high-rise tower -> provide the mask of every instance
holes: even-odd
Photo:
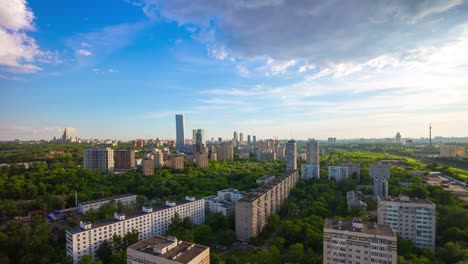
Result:
[[[184,131],[185,123],[184,116],[180,114],[176,115],[176,147],[178,151],[180,151],[184,150],[184,142],[185,144]]]
[[[286,171],[293,171],[297,170],[297,146],[295,140],[292,139],[288,141],[286,145]]]

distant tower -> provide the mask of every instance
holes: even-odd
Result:
[[[179,114],[177,114],[176,117],[176,146],[177,150],[181,151],[184,150],[185,139],[184,134],[185,128],[184,130],[185,124],[184,116]]]
[[[69,142],[71,138],[67,129],[66,124],[65,127],[62,137],[62,141],[67,142],[68,140]]]
[[[432,127],[430,123],[429,130],[429,146],[433,145],[432,144],[432,137],[431,132],[432,134]]]
[[[288,141],[286,145],[286,171],[293,171],[297,170],[297,147],[296,142],[292,139]]]
[[[401,143],[401,136],[400,132],[397,132],[396,137],[395,135],[395,139],[396,143]]]

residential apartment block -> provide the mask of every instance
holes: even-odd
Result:
[[[293,140],[289,140],[286,145],[286,151],[285,149],[286,155],[286,171],[288,172],[297,170],[297,146],[295,141]]]
[[[308,180],[314,178],[320,178],[320,165],[318,164],[302,164],[301,167],[301,179]]]
[[[436,205],[428,200],[415,198],[410,198],[407,196],[401,195],[398,197],[378,197],[378,224],[386,224],[392,227],[395,232],[401,236],[412,241],[419,248],[429,247],[435,250],[436,226]]]
[[[265,184],[269,182],[270,182],[276,178],[274,175],[266,175],[261,177],[257,179],[256,178],[256,183],[259,184]]]
[[[383,177],[387,179],[390,179],[391,175],[390,174],[390,166],[389,164],[385,164],[381,162],[377,162],[379,163],[369,165],[369,175],[371,179],[375,177]]]
[[[358,219],[350,220],[338,220],[327,218],[325,221],[323,231],[323,264],[334,264],[338,263],[349,264],[372,264],[376,263],[387,264],[397,264],[397,236],[390,226],[371,223],[364,223]]]
[[[257,160],[260,161],[275,161],[276,159],[276,152],[257,152]]]
[[[89,254],[96,258],[96,251],[104,241],[110,241],[114,235],[118,235],[123,236],[135,230],[139,232],[139,239],[146,239],[152,236],[164,234],[167,230],[176,212],[182,220],[188,216],[196,226],[205,222],[205,204],[204,199],[196,199],[192,197],[186,197],[186,201],[176,202],[167,201],[165,205],[154,208],[143,207],[142,211],[126,215],[115,213],[114,219],[95,222],[80,222],[80,226],[66,231],[66,249],[67,255],[72,257],[74,263],[77,263],[82,256]]]
[[[246,241],[251,237],[257,237],[266,225],[268,216],[271,214],[279,211],[283,203],[297,183],[299,178],[297,171],[291,171],[281,177],[277,177],[268,183],[258,188],[253,192],[249,193],[236,202],[235,211],[236,233],[238,239]]]
[[[196,157],[195,158],[196,162],[196,166],[200,168],[207,168],[208,166],[208,153],[196,153]]]
[[[354,174],[359,182],[360,180],[361,171],[360,164],[358,163],[347,162],[349,163],[344,163],[339,166],[344,166],[348,167],[348,173],[351,178]]]
[[[230,189],[226,189],[218,191],[216,196],[211,196],[205,197],[205,208],[208,213],[217,213],[219,212],[225,215],[230,215],[234,214],[235,202],[242,198],[247,193],[243,191],[239,191],[233,188],[228,188]]]
[[[94,209],[92,210],[97,210],[103,205],[112,201],[119,202],[123,203],[124,205],[128,205],[136,203],[136,201],[137,195],[133,194],[123,194],[121,195],[113,196],[100,199],[96,200],[82,202],[78,204],[78,210],[82,215],[86,214],[89,210]]]
[[[378,196],[387,197],[388,197],[388,181],[383,177],[375,177],[373,178],[373,182],[374,198],[378,199],[377,198]]]
[[[154,175],[154,163],[153,156],[150,157],[152,158],[146,158],[142,160],[142,169],[143,175],[147,176],[151,176]]]
[[[307,163],[310,164],[319,164],[320,162],[320,150],[319,141],[318,141],[314,139],[309,139],[307,143],[306,149],[306,153]]]
[[[127,264],[142,264],[140,263],[150,264],[210,264],[210,248],[205,246],[195,244],[179,240],[174,237],[153,236],[136,243],[127,248]]]
[[[217,160],[219,161],[230,160],[234,160],[234,150],[233,145],[227,144],[222,144],[224,145],[220,145],[216,146],[216,152]]]
[[[336,181],[336,182],[340,182],[340,181],[349,177],[349,171],[347,166],[329,166],[328,169],[328,178],[330,181],[333,177]]]
[[[88,148],[84,150],[84,169],[96,169],[102,172],[110,172],[114,170],[114,151],[110,148]]]
[[[131,170],[135,168],[135,151],[133,150],[114,150],[114,159],[115,163],[114,170]]]

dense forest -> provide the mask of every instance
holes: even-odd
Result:
[[[218,214],[207,216],[205,224],[196,227],[189,220],[175,218],[168,233],[187,241],[191,241],[212,247],[212,263],[321,263],[323,220],[328,217],[351,218],[355,216],[365,218],[369,216],[368,212],[357,210],[348,211],[345,197],[346,191],[352,190],[359,184],[372,184],[368,174],[368,165],[381,159],[400,159],[407,169],[392,167],[392,177],[389,183],[389,195],[407,194],[412,197],[426,198],[437,204],[437,247],[434,253],[431,249],[419,250],[409,241],[398,238],[399,263],[468,263],[468,206],[439,187],[425,186],[423,180],[409,173],[408,170],[429,170],[433,168],[411,158],[354,149],[350,150],[334,150],[321,157],[321,180],[300,181],[278,214],[273,214],[269,217],[267,227],[259,237],[250,241],[248,245],[232,246],[235,242],[234,219]],[[72,217],[63,223],[47,223],[42,216],[34,216],[28,224],[15,220],[15,216],[23,216],[29,211],[39,209],[51,211],[75,206],[74,193],[78,191],[78,200],[82,201],[129,192],[137,194],[141,203],[154,198],[166,199],[181,198],[186,195],[201,197],[215,194],[217,190],[232,187],[247,191],[256,187],[255,179],[268,174],[282,175],[284,168],[284,162],[258,162],[250,160],[238,160],[230,162],[211,162],[208,169],[202,170],[191,165],[186,166],[186,170],[179,172],[164,168],[156,170],[155,176],[144,176],[137,171],[121,175],[106,174],[80,168],[82,148],[78,145],[52,146],[32,146],[40,150],[37,155],[41,156],[51,150],[65,150],[67,154],[56,155],[42,163],[33,164],[27,169],[20,164],[0,168],[0,202],[2,226],[0,230],[0,263],[70,263],[71,259],[65,257],[65,245],[64,230],[77,224],[77,219]],[[112,242],[101,245],[98,261],[83,257],[81,263],[125,263],[125,246],[135,240],[135,233],[124,237],[115,237]],[[361,163],[361,181],[351,179],[336,183],[327,179],[327,166],[350,161]],[[96,218],[108,217],[113,208],[103,208],[102,215]],[[19,152],[11,150],[8,154],[10,158],[17,157]],[[370,208],[377,206],[375,200],[366,200]],[[415,183],[407,187],[399,186],[400,181]]]

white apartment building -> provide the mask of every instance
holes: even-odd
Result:
[[[308,180],[314,178],[320,178],[320,165],[318,164],[302,164],[301,167],[301,179]]]
[[[307,143],[306,149],[306,153],[307,163],[310,164],[319,164],[320,162],[320,150],[319,143],[317,140],[313,139],[309,139]]]
[[[328,169],[328,178],[330,181],[333,177],[336,181],[336,182],[340,182],[340,181],[349,177],[349,168],[346,166],[329,166]]]
[[[126,215],[115,213],[114,219],[99,221],[94,223],[86,222],[80,222],[80,226],[66,231],[66,249],[67,255],[72,257],[74,263],[78,263],[79,259],[85,255],[92,255],[95,259],[97,250],[103,241],[111,241],[114,234],[122,236],[135,230],[139,232],[139,240],[146,239],[152,236],[164,234],[167,230],[172,220],[176,213],[183,219],[187,217],[191,218],[195,225],[203,224],[205,220],[205,204],[204,199],[196,199],[192,197],[186,197],[186,201],[176,202],[171,202],[167,201],[165,205],[160,207],[152,208],[143,207],[142,211]]]
[[[113,196],[95,200],[82,202],[78,204],[78,210],[81,214],[85,215],[89,210],[94,209],[92,210],[97,210],[103,205],[112,201],[118,202],[122,202],[125,205],[130,205],[136,203],[136,201],[137,195],[133,194],[123,194],[121,195]]]
[[[217,192],[217,196],[211,196],[205,197],[205,207],[208,213],[217,213],[219,212],[225,215],[230,215],[234,214],[235,202],[243,197],[247,193],[243,191],[239,191],[233,188],[228,189],[224,189]]]
[[[396,233],[403,237],[412,241],[419,248],[429,247],[435,250],[436,226],[436,205],[426,199],[410,198],[407,196],[401,195],[398,197],[386,197],[378,196],[378,224],[386,224],[392,227]]]
[[[385,164],[381,162],[377,162],[379,163],[369,165],[369,175],[371,179],[375,177],[383,177],[387,179],[390,179],[391,174],[390,173],[390,166],[389,164]]]
[[[397,264],[397,236],[390,226],[371,223],[364,223],[358,219],[350,220],[338,220],[327,218],[325,221],[323,231],[323,264],[334,264],[338,263],[355,264],[372,264],[376,263],[387,264]]]
[[[113,149],[109,148],[88,148],[84,150],[84,169],[96,169],[102,172],[109,172],[114,170],[114,154]]]

